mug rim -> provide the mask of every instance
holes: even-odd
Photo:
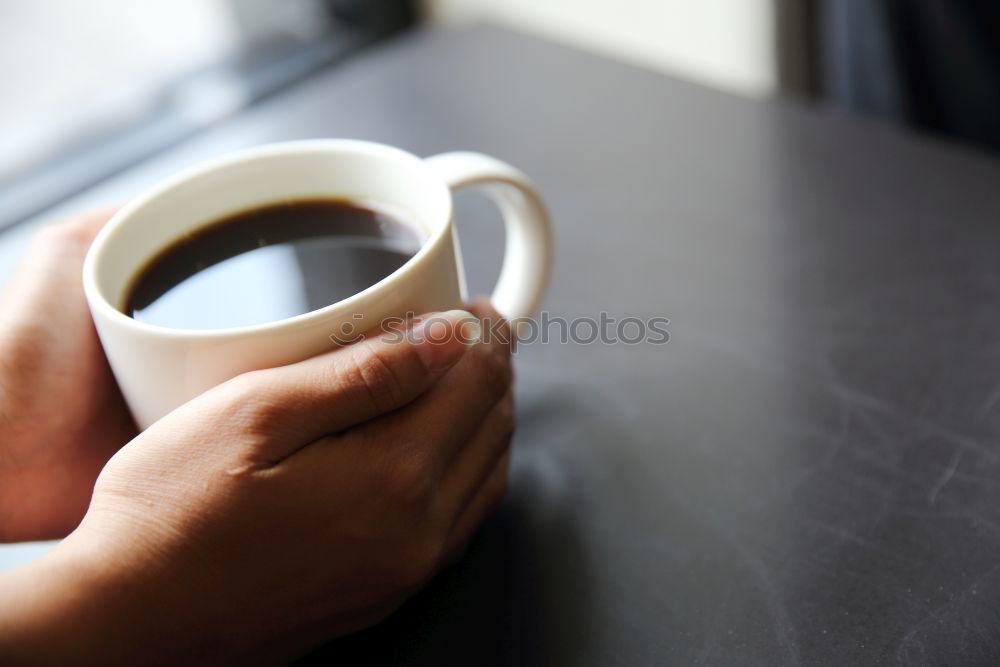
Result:
[[[395,159],[431,171],[423,158],[402,149],[377,142],[352,139],[309,139],[264,144],[231,152],[196,164],[150,187],[116,211],[95,237],[86,254],[83,267],[83,287],[88,302],[105,316],[124,326],[130,326],[149,334],[176,339],[240,337],[268,333],[321,321],[337,311],[368,298],[374,293],[388,289],[407,277],[423,258],[442,242],[453,216],[453,203],[450,188],[440,177],[433,175],[432,179],[440,186],[438,194],[443,197],[443,222],[427,221],[429,234],[417,252],[393,272],[359,292],[323,307],[293,316],[250,325],[232,327],[200,329],[171,327],[140,321],[126,314],[109,301],[97,283],[97,267],[109,243],[135,213],[154,200],[187,183],[214,171],[241,163],[309,152],[361,152],[383,159]]]

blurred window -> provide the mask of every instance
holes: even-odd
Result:
[[[409,24],[414,20],[413,2],[406,0],[53,0],[0,0],[0,85],[3,91],[0,120],[0,229],[17,222],[187,136]]]

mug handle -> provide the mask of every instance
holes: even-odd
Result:
[[[505,251],[499,278],[491,298],[493,305],[501,315],[514,322],[532,316],[539,304],[548,278],[551,261],[551,234],[549,218],[539,195],[525,175],[514,167],[493,157],[473,152],[450,152],[426,158],[426,162],[447,184],[452,191],[471,186],[481,189],[499,208],[503,217],[506,234]]]

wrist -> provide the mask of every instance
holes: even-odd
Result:
[[[0,575],[0,654],[5,656],[5,664],[139,664],[167,662],[183,657],[188,664],[212,655],[204,625],[183,612],[176,595],[157,575],[155,571],[117,557],[74,533],[42,559],[25,567]]]

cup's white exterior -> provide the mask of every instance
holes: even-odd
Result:
[[[389,146],[351,140],[318,140],[270,145],[238,153],[188,171],[122,208],[97,236],[84,263],[84,289],[102,344],[124,396],[141,429],[173,409],[215,385],[246,371],[291,363],[330,349],[350,334],[363,332],[386,318],[460,307],[466,296],[460,256],[453,226],[451,188],[480,183],[491,185],[504,213],[508,232],[508,247],[494,302],[509,317],[527,317],[536,306],[548,271],[549,227],[537,196],[519,171],[485,156],[466,153],[447,154],[425,160]],[[405,218],[419,225],[429,240],[404,266],[375,285],[347,299],[300,316],[254,326],[212,330],[173,329],[139,322],[120,311],[130,279],[155,252],[192,230],[226,214],[276,201],[312,197],[340,197],[372,201],[405,212]]]

